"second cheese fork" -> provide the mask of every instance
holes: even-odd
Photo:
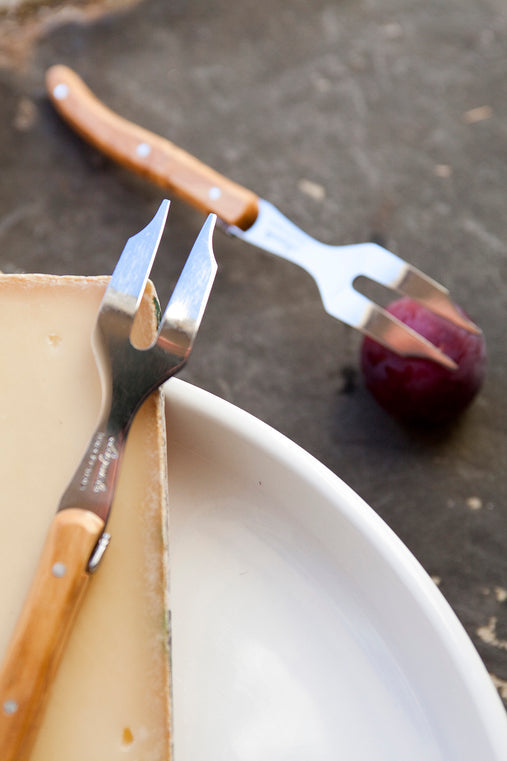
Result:
[[[457,368],[455,362],[418,333],[406,326],[378,305],[356,290],[354,283],[358,277],[364,276],[384,286],[417,300],[429,309],[470,332],[480,333],[479,329],[458,310],[451,300],[447,289],[385,248],[373,243],[338,246],[324,245],[302,231],[271,204],[213,170],[169,141],[120,117],[99,101],[77,75],[67,67],[59,65],[49,69],[46,77],[48,92],[58,112],[83,137],[93,145],[125,166],[155,182],[166,191],[177,195],[200,210],[217,214],[227,232],[251,244],[303,267],[316,281],[324,307],[329,314],[366,334],[401,355],[429,358],[451,369]]]
[[[94,338],[97,361],[102,379],[102,408],[97,428],[52,521],[32,583],[0,669],[0,761],[27,761],[39,727],[52,683],[91,575],[97,568],[110,539],[105,530],[128,431],[139,406],[153,390],[183,367],[192,348],[216,272],[211,240],[215,220],[212,214],[203,226],[178,280],[153,342],[148,348],[135,348],[130,339],[133,324],[165,224],[169,204],[165,200],[148,226],[129,239],[114,271],[100,306]]]

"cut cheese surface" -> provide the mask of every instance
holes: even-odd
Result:
[[[30,761],[170,761],[171,733],[166,552],[167,488],[164,420],[161,394],[156,392],[144,404],[137,415],[129,435],[108,528],[112,539],[103,561],[90,584],[57,676]],[[96,424],[101,398],[100,384],[90,339],[107,279],[31,275],[0,275],[0,575],[0,659],[6,650],[50,524],[61,497],[78,464]],[[147,289],[142,305],[144,329],[154,329],[153,290]]]

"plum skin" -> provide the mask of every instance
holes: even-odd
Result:
[[[402,357],[381,345],[367,335],[363,340],[361,350],[361,366],[366,386],[379,404],[388,412],[404,422],[431,425],[446,423],[460,414],[471,402],[478,392],[484,380],[486,369],[486,346],[483,334],[476,335],[456,326],[406,296],[391,303],[386,310],[425,337],[455,361],[458,366],[456,370],[450,370],[431,360],[412,357]]]

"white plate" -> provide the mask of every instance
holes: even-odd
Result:
[[[171,571],[173,630],[175,761],[504,761],[507,757],[507,721],[504,709],[472,644],[440,592],[399,539],[353,491],[303,450],[252,416],[176,378],[166,385],[171,513]]]

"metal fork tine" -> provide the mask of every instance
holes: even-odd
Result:
[[[118,261],[105,294],[103,304],[107,305],[108,301],[121,297],[123,310],[128,312],[133,319],[142,297],[158,248],[166,222],[170,201],[164,200],[150,223],[143,229],[135,235],[129,238]]]
[[[411,265],[407,264],[401,274],[398,282],[392,286],[401,293],[420,302],[430,310],[470,332],[478,335],[482,332],[479,327],[460,312],[450,298],[449,292],[446,288]]]
[[[448,289],[387,249],[374,243],[365,243],[347,247],[350,253],[355,249],[356,256],[361,255],[361,274],[385,286],[422,303],[428,309],[470,332],[477,334],[481,333],[480,329],[460,312],[450,298]]]
[[[386,347],[402,356],[418,357],[433,360],[452,370],[457,370],[457,364],[433,344],[411,328],[406,325],[388,312],[370,301],[370,306],[364,322],[360,327],[361,331]]]
[[[217,264],[213,253],[212,238],[217,218],[215,214],[209,214],[192,248],[179,277],[161,321],[160,330],[160,335],[167,340],[179,344],[183,342],[185,354],[190,351],[199,327],[208,299],[217,269]]]
[[[373,338],[387,348],[401,355],[421,357],[433,360],[451,369],[456,369],[457,364],[429,341],[362,294],[355,290],[353,285],[340,290],[340,298],[335,300],[331,314],[339,319]]]

